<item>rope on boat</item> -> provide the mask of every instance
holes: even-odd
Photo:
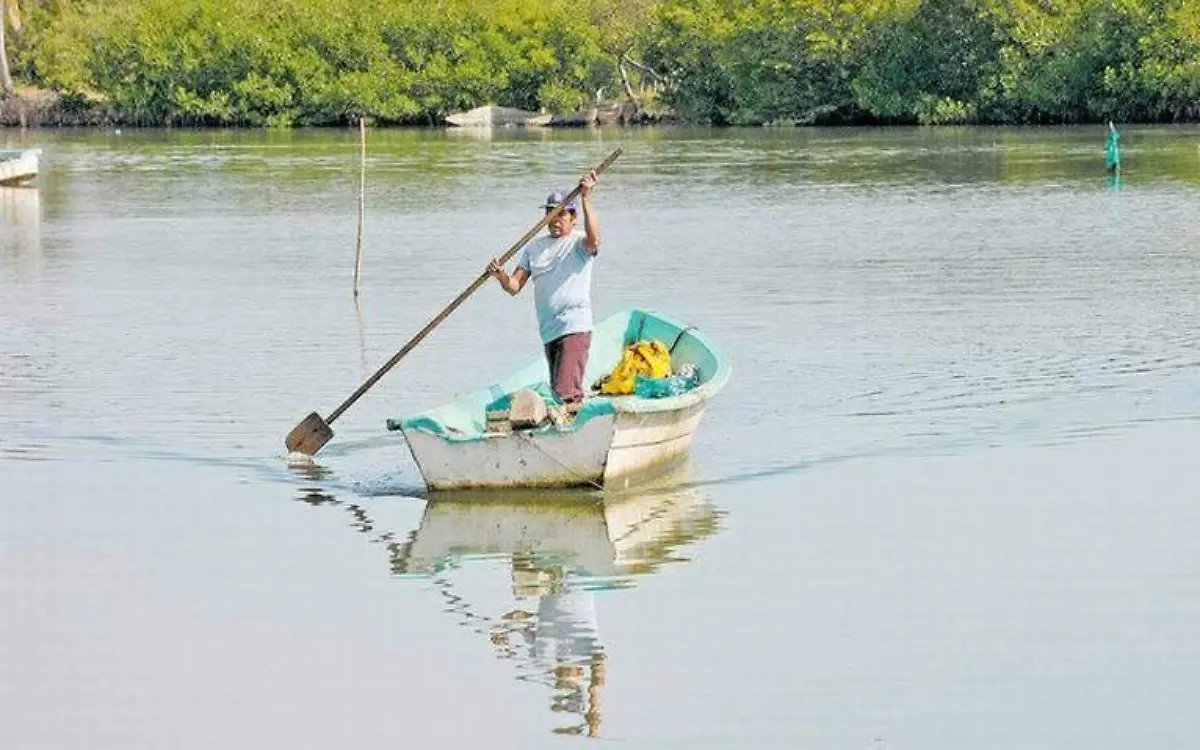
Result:
[[[559,459],[544,448],[536,443],[532,438],[521,432],[516,432],[515,434],[570,473],[577,479],[603,492],[605,487],[577,471]]]

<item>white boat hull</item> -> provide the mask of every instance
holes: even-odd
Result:
[[[527,125],[531,119],[539,117],[539,113],[510,107],[488,106],[483,106],[469,111],[452,114],[446,117],[447,123],[460,127],[492,128],[497,127],[517,127]]]
[[[37,176],[39,168],[40,149],[30,149],[17,152],[0,152],[0,186],[9,186],[18,185],[31,180]]]
[[[499,434],[478,441],[452,442],[419,430],[405,431],[406,440],[430,490],[479,488],[546,487],[590,486],[607,488],[626,487],[685,457],[690,449],[692,437],[704,414],[705,402],[698,400],[678,410],[655,412],[621,412],[592,419],[575,431],[548,430]]]
[[[677,410],[658,412],[617,412],[617,428],[607,454],[602,483],[605,487],[626,487],[635,482],[640,476],[652,474],[689,454],[693,436],[705,412],[705,402],[698,399],[693,403]]]

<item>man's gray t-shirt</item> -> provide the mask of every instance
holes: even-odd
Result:
[[[592,267],[595,256],[585,248],[585,233],[576,232],[557,239],[547,234],[538,237],[529,243],[519,256],[517,267],[525,270],[534,284],[535,303],[541,339],[545,344],[567,334],[592,331],[593,319],[590,296]]]

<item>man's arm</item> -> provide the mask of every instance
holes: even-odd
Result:
[[[496,278],[504,290],[509,294],[514,296],[521,292],[529,277],[529,273],[525,269],[517,267],[511,275],[494,259],[489,263],[488,272]]]
[[[591,193],[598,181],[597,174],[593,170],[580,181],[582,208],[584,212],[585,230],[586,235],[584,245],[586,250],[592,255],[596,255],[599,249],[601,238],[599,223],[590,200]]]

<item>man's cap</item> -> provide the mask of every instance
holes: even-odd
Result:
[[[567,195],[559,191],[554,191],[548,195],[542,209],[549,210],[565,201]],[[573,214],[577,211],[576,207],[574,203],[570,203],[565,206],[566,210]]]

